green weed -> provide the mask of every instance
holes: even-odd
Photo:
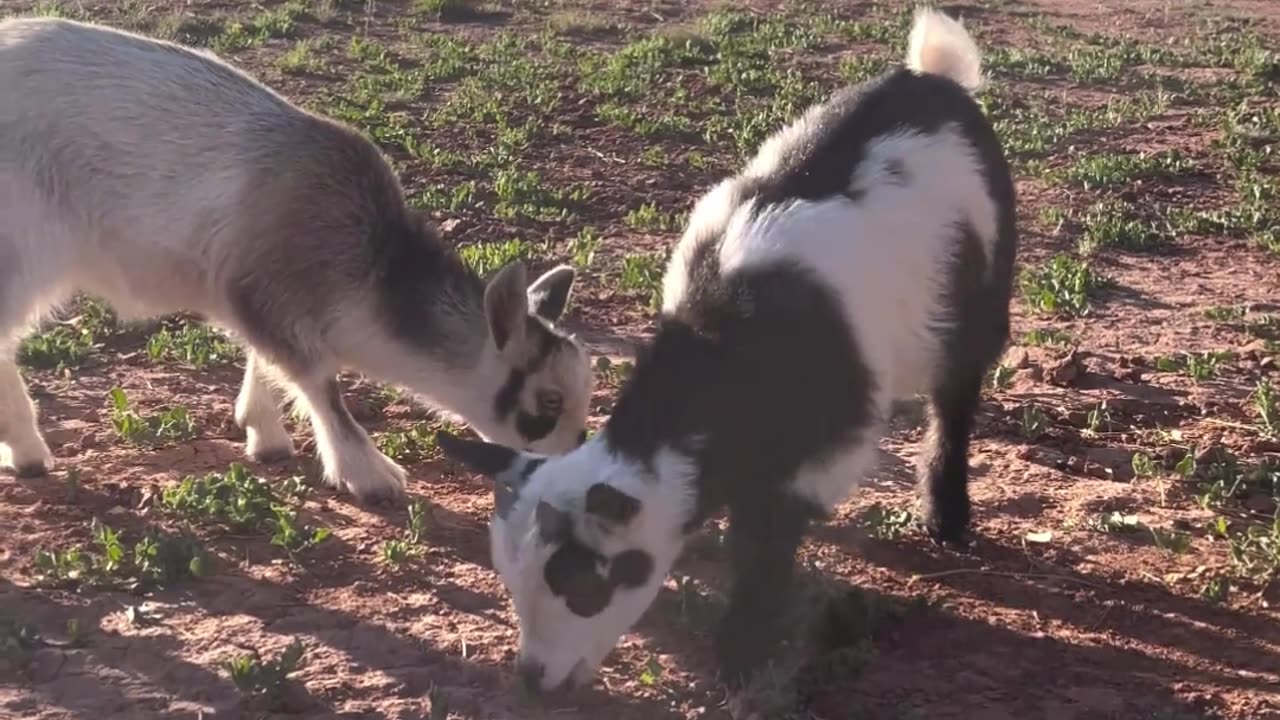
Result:
[[[133,546],[131,554],[127,551],[119,533],[96,519],[92,522],[93,541],[98,551],[88,551],[77,545],[62,549],[38,550],[33,559],[41,580],[52,584],[76,587],[128,587],[144,589],[167,587],[187,577],[203,577],[206,567],[206,554],[195,539],[186,535],[175,535],[151,529]]]
[[[518,260],[529,260],[533,258],[533,247],[525,241],[514,239],[503,242],[474,243],[459,248],[458,253],[463,261],[482,277],[486,277],[511,262]]]
[[[1041,328],[1028,331],[1023,339],[1023,344],[1030,346],[1059,347],[1066,347],[1073,342],[1072,336],[1066,331],[1053,328]]]
[[[585,269],[591,265],[599,248],[601,241],[598,231],[593,226],[588,226],[581,229],[578,234],[567,243],[566,249],[574,266],[579,269]]]
[[[305,648],[301,641],[294,639],[274,660],[263,660],[256,649],[247,654],[239,656],[223,664],[233,682],[242,694],[252,696],[265,697],[271,700],[277,700],[289,675],[299,668],[305,652]]]
[[[280,505],[272,507],[275,517],[267,521],[274,529],[271,539],[271,544],[283,548],[290,556],[315,546],[332,536],[332,531],[326,528],[315,528],[299,522],[296,510]]]
[[[55,369],[61,371],[68,368],[78,367],[95,352],[97,346],[92,334],[84,330],[65,325],[59,325],[49,330],[31,335],[20,344],[17,355],[18,364],[35,369]]]
[[[1105,280],[1093,271],[1087,263],[1067,255],[1059,254],[1040,267],[1024,269],[1020,276],[1020,285],[1024,299],[1033,310],[1046,314],[1080,316],[1087,314],[1091,308],[1090,297],[1105,284]]]
[[[899,538],[906,534],[916,521],[913,512],[907,509],[887,507],[878,502],[872,504],[867,510],[862,513],[860,520],[867,528],[870,535],[875,538],[885,540],[891,540]]]
[[[1275,389],[1270,380],[1265,378],[1257,382],[1252,398],[1258,417],[1259,428],[1266,434],[1273,436],[1280,434],[1280,399],[1277,395]]]
[[[141,415],[131,408],[125,392],[117,386],[111,390],[109,395],[112,407],[111,422],[118,436],[132,444],[160,445],[188,440],[197,436],[198,428],[185,407],[178,406],[167,409],[149,417]]]
[[[643,232],[667,232],[678,229],[680,222],[674,213],[663,213],[653,203],[647,203],[628,212],[623,221],[629,226]]]
[[[147,340],[147,354],[154,362],[171,361],[183,363],[195,369],[202,369],[217,365],[225,365],[236,361],[242,357],[241,348],[219,331],[202,324],[183,322],[174,329],[165,326]]]
[[[1029,404],[1023,407],[1023,412],[1020,418],[1020,431],[1024,438],[1035,441],[1048,430],[1050,423],[1047,416],[1040,407],[1034,404]]]
[[[287,501],[299,499],[307,487],[296,479],[291,483],[279,483],[278,488],[254,476],[241,463],[232,463],[226,472],[185,477],[180,483],[164,488],[160,500],[161,506],[171,512],[202,524],[224,524],[235,530],[244,531],[260,529],[274,516],[274,507]]]
[[[1095,204],[1084,216],[1084,234],[1079,243],[1080,252],[1087,254],[1102,249],[1117,249],[1131,251],[1149,251],[1160,247],[1166,240],[1165,235],[1152,224],[1131,214],[1131,208],[1123,203],[1110,201]]]
[[[384,432],[377,438],[377,447],[390,458],[407,463],[423,461],[436,455],[435,428],[419,424],[407,430],[394,429]]]
[[[1139,179],[1182,174],[1194,167],[1194,162],[1175,150],[1163,153],[1143,153],[1127,154],[1105,153],[1085,153],[1064,171],[1064,179],[1083,185],[1087,190],[1124,185]]]
[[[659,307],[661,297],[663,274],[661,260],[656,255],[629,255],[623,258],[620,279],[620,286],[624,291],[639,292],[647,295],[648,303],[651,309]]]

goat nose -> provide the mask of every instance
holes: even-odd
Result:
[[[530,659],[521,659],[517,665],[517,674],[525,690],[531,694],[540,694],[542,690],[542,682],[546,669],[543,663]]]

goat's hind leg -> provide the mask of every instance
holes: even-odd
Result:
[[[937,542],[967,545],[971,511],[968,487],[969,466],[968,461],[970,439],[980,398],[982,377],[953,378],[932,391],[930,399],[928,434],[917,461],[919,480],[923,494],[924,523],[931,537]]]

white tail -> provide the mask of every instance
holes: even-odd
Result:
[[[972,93],[980,89],[983,83],[980,51],[968,33],[960,22],[933,8],[918,8],[910,35],[906,61],[906,66],[914,72],[940,75],[956,81]]]

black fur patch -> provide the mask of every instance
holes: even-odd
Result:
[[[561,336],[536,319],[531,317],[527,320],[526,337],[536,348],[534,355],[524,368],[513,369],[494,398],[494,413],[499,420],[506,421],[514,412],[517,432],[529,443],[545,438],[553,432],[561,416],[561,408],[551,410],[541,407],[532,412],[521,407],[520,399],[529,377],[545,367],[555,353],[565,350],[570,343],[568,339]]]
[[[639,500],[606,483],[595,483],[586,492],[585,507],[586,512],[600,517],[615,525],[626,525],[640,512],[641,504]]]
[[[652,575],[654,564],[651,556],[642,550],[630,550],[620,553],[611,561],[571,536],[550,557],[544,567],[544,578],[553,594],[564,599],[571,612],[581,617],[591,617],[606,609],[616,588],[630,589],[642,586]],[[609,567],[607,576],[601,573],[601,567],[607,563]]]

